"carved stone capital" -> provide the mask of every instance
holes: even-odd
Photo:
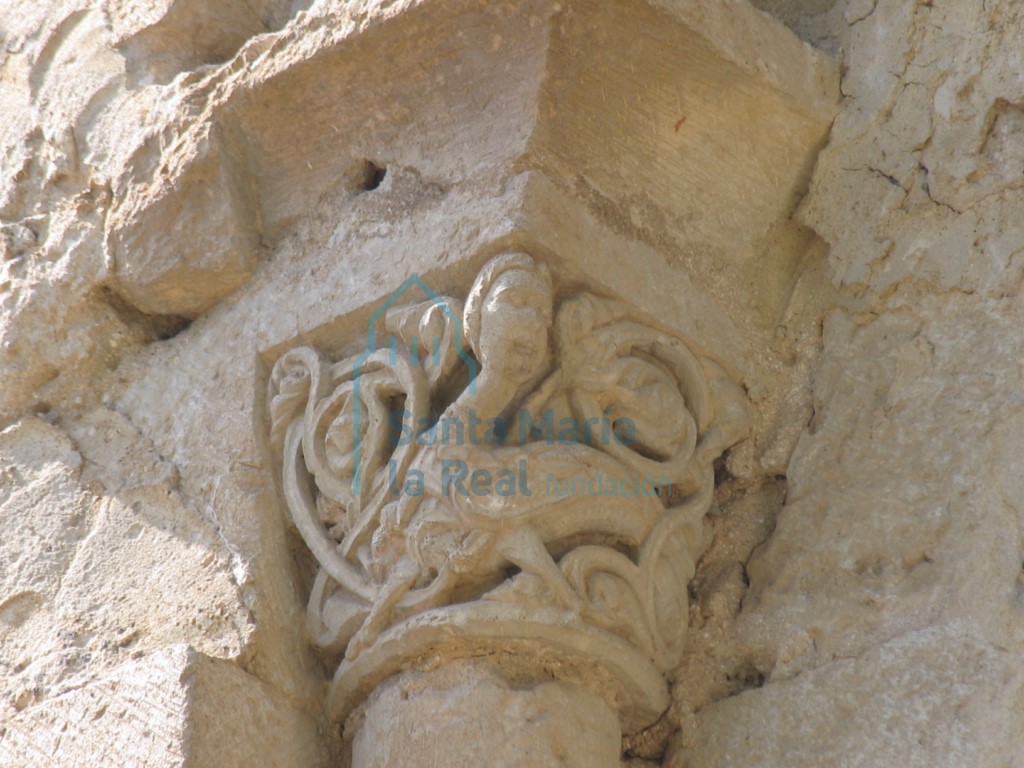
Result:
[[[521,251],[498,254],[483,265],[465,299],[437,295],[413,276],[371,316],[364,350],[336,361],[310,346],[288,349],[273,366],[269,390],[270,440],[281,466],[281,487],[292,521],[319,565],[306,613],[311,641],[325,652],[343,654],[331,690],[331,713],[341,721],[383,678],[429,658],[483,657],[523,680],[541,681],[557,668],[557,678],[597,686],[629,733],[651,724],[669,704],[665,674],[679,664],[688,622],[688,584],[705,543],[704,517],[712,501],[715,460],[747,432],[746,395],[717,362],[621,302],[562,286],[544,263]]]

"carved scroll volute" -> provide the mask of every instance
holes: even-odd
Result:
[[[703,518],[710,505],[714,486],[713,460],[746,433],[748,426],[744,395],[713,362],[701,362],[681,339],[631,320],[626,306],[584,295],[566,302],[560,310],[556,334],[576,418],[606,422],[614,434],[618,417],[631,419],[633,440],[609,443],[608,451],[625,466],[684,497],[685,501],[669,508],[640,549],[636,562],[606,547],[580,547],[563,558],[563,568],[576,589],[586,596],[590,619],[609,628],[630,626],[634,641],[643,646],[664,673],[678,665],[688,624],[687,585],[694,574],[695,564],[705,545]]]
[[[641,711],[654,712],[666,702],[662,676],[679,663],[688,621],[687,587],[706,542],[704,517],[714,494],[714,461],[747,432],[745,394],[715,362],[696,355],[684,340],[643,322],[624,304],[582,293],[555,306],[551,274],[527,254],[498,255],[481,271],[466,303],[440,297],[390,310],[385,318],[386,344],[332,365],[310,346],[291,350],[277,360],[270,383],[271,441],[281,457],[282,487],[291,518],[320,567],[309,601],[309,629],[314,644],[330,652],[346,652],[334,683],[335,712],[341,717],[372,681],[457,634],[462,648],[487,646],[498,625],[507,641],[539,643],[589,663],[606,664]]]

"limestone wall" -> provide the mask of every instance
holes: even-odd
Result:
[[[553,84],[545,75],[559,37],[530,36],[548,20],[542,2],[470,8],[453,29],[443,3],[143,0],[0,0],[0,766],[314,766],[343,764],[347,748],[323,707],[330,664],[311,650],[302,623],[313,566],[287,521],[271,474],[264,396],[270,365],[295,340],[323,343],[361,330],[367,297],[385,296],[413,270],[431,275],[444,290],[466,288],[482,258],[462,259],[528,221],[539,243],[588,257],[590,223],[543,240],[584,206],[603,247],[644,266],[607,274],[606,288],[674,283],[676,294],[716,315],[710,343],[751,361],[741,376],[755,407],[753,433],[721,463],[709,546],[691,586],[690,633],[682,667],[671,677],[673,704],[657,724],[622,741],[626,765],[986,766],[1023,764],[1022,713],[1024,424],[1021,407],[1024,127],[1024,9],[1013,0],[759,0],[754,4],[840,63],[842,102],[812,174],[773,157],[745,179],[708,180],[719,221],[686,212],[708,197],[671,184],[675,170],[658,151],[688,126],[676,116],[642,140],[612,141],[649,116],[577,79]],[[537,103],[550,114],[575,99],[587,141],[532,130]],[[704,233],[735,227],[742,248],[729,251],[729,238],[690,247],[686,222]],[[778,67],[769,91],[813,92],[799,71]],[[731,197],[758,196],[751,225],[720,213]],[[465,40],[508,61],[504,70],[458,54]],[[796,43],[767,17],[769,33],[748,39],[776,50]],[[638,47],[657,89],[672,80]],[[616,162],[625,145],[656,170]],[[678,306],[652,297],[648,310],[667,318]],[[385,23],[403,13],[410,20],[398,36]],[[349,124],[326,118],[355,103]],[[735,50],[736,71],[760,66]],[[357,242],[364,262],[348,263]]]
[[[823,317],[821,357],[813,379],[813,414],[788,464],[786,500],[771,538],[747,563],[750,586],[738,623],[766,685],[706,707],[697,716],[692,738],[683,735],[673,765],[716,765],[740,758],[759,765],[1017,765],[1024,751],[1015,723],[1022,711],[1020,656],[1022,635],[1020,393],[1022,349],[1020,284],[1024,238],[1020,168],[1022,160],[1020,50],[1024,28],[1018,3],[893,2],[760,3],[842,61],[844,105],[796,217],[828,240],[830,281],[837,289],[836,306]]]

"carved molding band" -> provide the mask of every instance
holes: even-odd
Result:
[[[540,674],[557,664],[559,677],[603,678],[628,732],[652,723],[669,703],[663,674],[678,665],[688,623],[688,584],[705,543],[704,517],[712,501],[715,460],[748,431],[745,394],[714,361],[695,355],[683,340],[640,321],[624,304],[582,292],[558,301],[549,269],[524,253],[506,253],[484,265],[465,301],[429,294],[426,301],[399,307],[396,293],[371,329],[365,352],[334,363],[309,346],[283,353],[272,370],[269,397],[272,444],[281,462],[282,488],[291,518],[320,566],[308,604],[308,629],[316,647],[343,655],[332,689],[333,714],[342,719],[380,680],[409,664],[452,654],[516,656],[512,667]]]

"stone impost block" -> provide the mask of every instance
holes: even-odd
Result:
[[[106,243],[116,291],[146,314],[196,317],[245,282],[258,264],[259,229],[258,210],[247,172],[214,125],[194,149],[188,161],[176,176],[162,177],[168,170],[166,164],[150,182],[131,186],[130,192],[109,218]]]
[[[744,275],[771,225],[791,210],[806,184],[814,157],[829,128],[838,95],[836,65],[744,2],[665,3],[636,0],[608,3],[534,1],[510,6],[464,0],[351,9],[328,19],[304,13],[280,32],[252,39],[229,64],[168,86],[167,98],[183,102],[169,122],[155,126],[132,157],[115,189],[117,201],[108,223],[108,244],[115,288],[144,312],[195,316],[246,281],[257,263],[260,237],[269,240],[329,193],[350,199],[378,185],[391,168],[411,168],[440,189],[535,168],[609,224],[655,246]]]

